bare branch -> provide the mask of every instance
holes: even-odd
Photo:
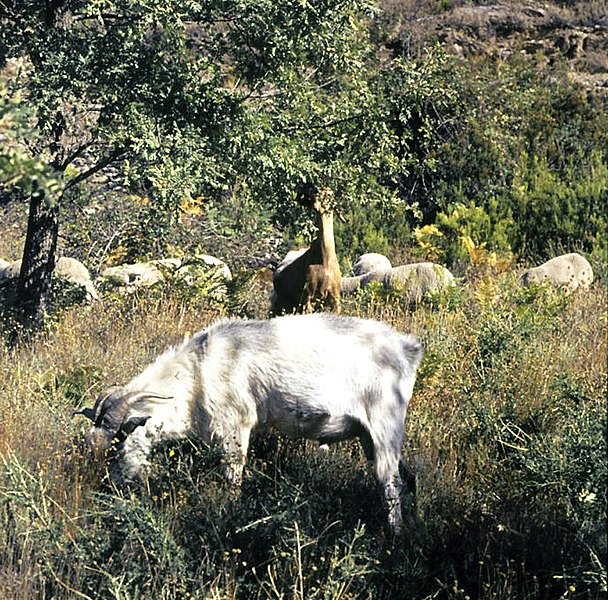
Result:
[[[85,171],[84,171],[68,181],[64,189],[66,191],[86,179],[90,177],[112,163],[125,155],[129,150],[129,146],[125,146],[113,150],[109,155],[102,159]]]
[[[73,152],[66,157],[62,162],[58,169],[63,172],[67,167],[70,164],[77,158],[83,155],[86,150],[91,146],[91,142],[86,143],[80,146]]]

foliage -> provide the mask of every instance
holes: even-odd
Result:
[[[566,249],[606,251],[608,224],[601,211],[608,198],[608,165],[598,152],[593,152],[589,159],[588,170],[580,173],[581,156],[570,158],[562,176],[551,169],[546,159],[531,158],[524,154],[521,158],[514,177],[511,195],[514,217],[517,221],[526,223],[526,228],[519,227],[514,244],[522,253],[536,256],[545,254],[549,247],[555,255]]]
[[[42,160],[29,152],[27,142],[36,139],[37,133],[32,124],[32,117],[31,112],[23,101],[19,92],[12,94],[6,87],[4,81],[0,78],[0,139],[3,143],[3,149],[0,155],[0,193],[6,194],[10,191],[17,192],[26,195],[34,193],[45,194],[52,198],[58,196],[62,189],[62,182],[53,169]]]
[[[0,47],[1,65],[22,61],[26,76],[7,78],[12,95],[28,105],[36,135],[29,140],[28,151],[62,183],[45,201],[54,206],[71,190],[111,166],[121,168],[122,184],[153,201],[146,229],[153,229],[154,248],[142,247],[142,254],[167,248],[168,231],[184,203],[203,197],[219,202],[238,191],[240,203],[262,198],[257,203],[275,208],[278,221],[293,210],[294,198],[308,204],[321,187],[332,187],[338,201],[378,189],[375,173],[385,160],[386,128],[377,117],[364,66],[369,47],[360,19],[369,12],[368,2],[254,2],[180,3],[127,1],[69,2],[37,6],[25,1],[13,3],[4,13]],[[39,322],[49,291],[49,254],[55,251],[57,240],[57,210],[42,212],[39,202],[30,210],[30,231],[41,234],[27,239],[18,301],[32,307],[32,321]]]
[[[125,171],[126,179],[154,192],[156,202],[165,210],[175,209],[175,201],[204,195],[218,198],[246,174],[248,182],[263,199],[285,202],[284,194],[295,195],[294,184],[357,188],[341,169],[351,168],[359,181],[364,178],[360,156],[377,155],[377,137],[366,139],[380,125],[366,112],[374,107],[362,68],[368,47],[364,30],[357,25],[370,8],[365,2],[352,3],[341,0],[314,3],[220,2],[209,5],[109,0],[105,2],[69,2],[35,9],[27,2],[13,3],[0,42],[3,57],[24,59],[28,76],[11,80],[11,85],[25,93],[39,133],[33,153],[46,160],[60,173],[71,167],[66,186],[71,187],[114,161],[129,159]]]
[[[379,75],[379,86],[385,106],[385,116],[395,137],[395,153],[398,160],[397,167],[387,183],[396,191],[398,196],[419,210],[425,221],[431,220],[439,205],[436,190],[438,186],[437,177],[441,177],[443,166],[441,162],[442,148],[451,148],[454,140],[467,122],[466,107],[466,97],[463,91],[464,73],[455,61],[439,48],[434,48],[421,60],[406,60],[400,57],[396,58]]]
[[[488,246],[500,252],[508,252],[510,248],[508,232],[515,226],[511,220],[503,220],[495,223],[485,210],[471,203],[468,205],[457,203],[448,207],[448,211],[437,215],[435,228],[439,234],[437,241],[443,261],[448,264],[456,265],[473,261],[471,246]],[[468,248],[462,240],[471,240]]]
[[[476,243],[486,243],[495,251],[512,251],[521,256],[545,259],[560,251],[577,249],[586,253],[603,248],[606,220],[600,207],[605,203],[608,188],[606,176],[606,133],[608,129],[608,108],[605,97],[574,90],[563,70],[544,70],[523,59],[458,62],[437,48],[421,59],[409,60],[398,57],[382,72],[383,94],[389,125],[396,138],[396,155],[400,161],[389,183],[406,205],[418,207],[422,221],[410,220],[411,227],[429,225],[471,236]],[[462,259],[455,246],[447,254],[448,261]],[[448,236],[443,243],[454,244],[454,236]]]
[[[511,249],[520,255],[546,259],[561,251],[578,249],[587,252],[602,246],[606,223],[600,207],[605,200],[608,189],[606,175],[606,145],[597,134],[608,130],[608,112],[605,99],[574,92],[563,73],[546,73],[515,61],[512,65],[484,63],[469,81],[470,104],[466,124],[450,145],[444,145],[438,176],[438,203],[448,215],[458,203],[479,207],[487,214],[493,230],[476,241],[490,243],[495,250]]]
[[[377,252],[388,256],[395,265],[404,261],[410,249],[412,211],[410,207],[402,203],[389,203],[364,206],[354,204],[343,216],[344,222],[337,218],[335,223],[336,251],[339,257],[349,257],[353,260],[362,254],[369,252]],[[351,266],[345,264],[343,268],[347,269]]]
[[[263,97],[263,103],[251,114],[249,154],[240,153],[239,160],[247,174],[243,179],[252,195],[273,208],[276,222],[294,239],[310,221],[310,212],[306,213],[316,192],[325,188],[332,190],[335,206],[343,213],[366,209],[375,204],[388,205],[390,200],[399,200],[386,188],[386,179],[395,169],[394,138],[385,121],[385,108],[378,100],[378,84],[373,76],[375,60],[372,56],[367,33],[361,25],[361,9],[334,10],[332,18],[338,20],[321,33],[334,39],[321,54],[323,61],[313,68],[297,63],[278,71],[271,89]],[[349,39],[343,37],[346,31],[352,32]],[[336,47],[340,49],[341,54],[333,54]]]

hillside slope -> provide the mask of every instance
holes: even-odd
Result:
[[[386,0],[383,4],[384,14],[381,20],[387,46],[398,52],[417,54],[430,44],[440,42],[449,51],[465,58],[490,57],[503,60],[517,53],[528,56],[542,65],[551,67],[565,65],[573,82],[602,94],[608,94],[608,4],[605,0],[546,2],[511,0],[484,3],[443,0]]]

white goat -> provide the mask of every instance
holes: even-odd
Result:
[[[309,314],[259,321],[229,320],[221,321],[166,352],[123,387],[111,388],[98,397],[94,407],[78,410],[94,422],[87,434],[87,443],[92,449],[105,450],[117,441],[118,451],[110,472],[114,480],[132,479],[145,469],[152,446],[163,439],[177,439],[193,433],[206,441],[217,439],[226,451],[228,476],[235,486],[240,486],[251,430],[269,425],[287,436],[318,440],[322,445],[356,437],[360,438],[367,459],[373,461],[376,475],[383,486],[388,505],[390,525],[396,533],[402,530],[401,497],[403,486],[399,471],[405,416],[423,351],[416,337],[398,333],[385,324],[376,321],[322,314]]]
[[[367,253],[358,257],[352,268],[353,275],[358,276],[370,273],[376,271],[383,271],[390,270],[392,267],[390,260],[384,255],[377,253]]]
[[[552,258],[541,265],[527,270],[522,274],[518,280],[518,284],[522,286],[528,286],[532,284],[540,284],[547,283],[559,288],[563,289],[566,293],[570,293],[580,288],[584,290],[589,288],[594,279],[593,271],[589,262],[581,255],[577,253],[571,253]]]

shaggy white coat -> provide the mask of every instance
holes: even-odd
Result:
[[[251,432],[255,427],[271,427],[291,437],[303,437],[327,444],[354,437],[360,437],[367,458],[373,462],[376,474],[384,489],[389,509],[389,522],[397,533],[402,527],[401,502],[402,484],[399,471],[405,416],[423,351],[416,337],[401,334],[380,322],[323,314],[282,317],[265,321],[226,320],[217,323],[176,347],[169,349],[122,388],[114,388],[99,397],[94,410],[86,409],[94,423],[87,436],[90,447],[107,448],[117,436],[123,439],[116,461],[121,478],[133,478],[145,468],[153,445],[163,439],[179,438],[193,433],[205,440],[215,439],[223,445],[228,457],[228,475],[236,486],[240,484]]]

